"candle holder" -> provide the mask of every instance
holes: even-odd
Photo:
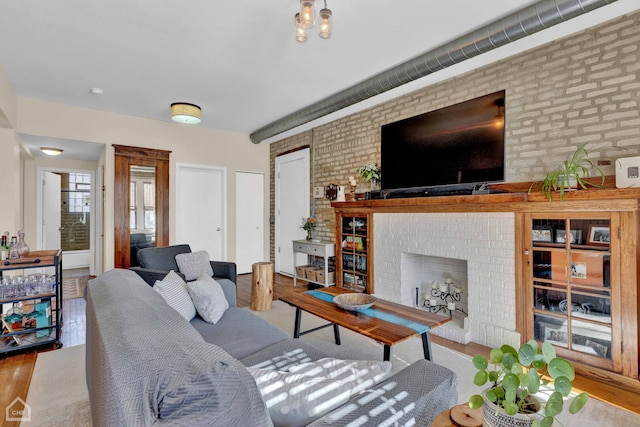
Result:
[[[462,289],[456,286],[448,286],[451,284],[447,284],[446,287],[438,285],[439,286],[432,286],[430,293],[431,298],[424,300],[423,307],[428,308],[429,312],[434,313],[445,312],[449,311],[449,317],[452,318],[452,313],[456,310],[455,303],[461,300]]]

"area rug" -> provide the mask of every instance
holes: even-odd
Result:
[[[89,400],[85,377],[85,345],[78,345],[38,354],[30,385],[26,403],[31,408],[30,421],[23,419],[21,426],[29,427],[42,426],[91,426]]]
[[[72,425],[81,427],[91,426],[88,397],[85,379],[85,345],[81,345],[38,354],[26,403],[31,407],[31,421],[21,423],[23,427]],[[333,342],[333,328],[327,328],[300,337],[319,348],[330,356],[346,359],[366,359],[381,360],[383,349],[381,344],[353,332],[340,328],[342,345],[338,346]],[[577,415],[562,414],[559,419],[563,427],[610,426],[640,426],[640,415],[623,410],[591,398],[586,407]],[[471,395],[480,392],[479,388],[472,383],[474,372],[470,357],[436,344],[432,344],[433,361],[457,372],[460,403],[466,402]],[[391,361],[393,366],[392,371],[397,372],[422,357],[422,341],[418,338],[411,338],[393,347]],[[253,313],[290,333],[293,331],[295,309],[280,301],[274,301],[271,310]],[[326,323],[321,319],[303,312],[302,321],[303,331]]]
[[[63,300],[79,298],[83,296],[84,289],[87,285],[88,281],[88,276],[81,276],[77,277],[63,278],[62,283]]]

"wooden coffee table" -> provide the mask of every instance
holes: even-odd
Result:
[[[431,347],[429,337],[429,330],[421,333],[412,328],[356,312],[352,312],[341,309],[332,302],[322,300],[306,293],[295,293],[279,299],[296,308],[294,331],[294,338],[328,327],[333,326],[336,345],[341,345],[338,325],[380,342],[384,345],[383,359],[389,362],[391,355],[391,346],[412,337],[421,336],[423,345],[424,359],[431,360]],[[384,300],[378,299],[373,307],[377,311],[390,314],[426,326],[430,329],[450,321],[448,317],[430,313],[426,311]],[[301,332],[301,311],[304,311],[329,321],[329,324]],[[350,292],[340,288],[330,287],[318,291],[331,295],[337,295]]]

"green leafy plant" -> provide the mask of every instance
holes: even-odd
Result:
[[[380,180],[380,169],[377,163],[370,163],[362,167],[357,169],[356,172],[358,175],[360,180],[363,180],[368,182],[372,181],[377,182]]]
[[[535,186],[539,186],[550,202],[551,201],[553,192],[559,192],[561,200],[564,200],[565,192],[574,187],[584,188],[591,187],[603,188],[605,177],[601,169],[592,162],[589,158],[589,151],[585,148],[587,143],[582,143],[573,154],[570,159],[564,161],[561,166],[546,174],[543,180],[535,183],[529,188],[529,194]],[[601,183],[599,184],[588,181],[591,175],[592,168],[601,176]]]
[[[473,358],[472,362],[477,371],[474,377],[474,385],[483,386],[489,382],[490,386],[485,392],[485,397],[496,405],[496,411],[502,408],[507,415],[536,413],[539,409],[537,404],[531,402],[530,396],[538,393],[550,395],[544,405],[544,418],[534,420],[533,427],[551,427],[556,416],[562,412],[564,400],[570,394],[575,374],[574,366],[565,359],[556,357],[555,348],[546,341],[540,347],[534,339],[521,346],[518,351],[507,344],[491,350],[489,361],[484,355],[478,355]],[[582,392],[572,399],[569,409],[570,414],[575,414],[583,408],[588,399],[588,393]],[[482,407],[485,398],[479,393],[469,398],[469,406],[474,409]],[[550,381],[544,375],[548,376],[553,380],[552,387]]]

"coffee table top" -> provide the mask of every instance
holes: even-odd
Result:
[[[332,302],[327,302],[305,293],[295,293],[279,298],[283,301],[304,311],[322,318],[328,321],[373,339],[384,344],[393,345],[419,334],[416,330],[405,326],[368,316],[362,313],[343,310]],[[389,313],[408,320],[428,326],[432,328],[450,321],[450,317],[429,313],[429,312],[378,298],[373,308],[378,311]],[[351,293],[351,291],[333,287],[317,290],[334,296],[343,293]]]

